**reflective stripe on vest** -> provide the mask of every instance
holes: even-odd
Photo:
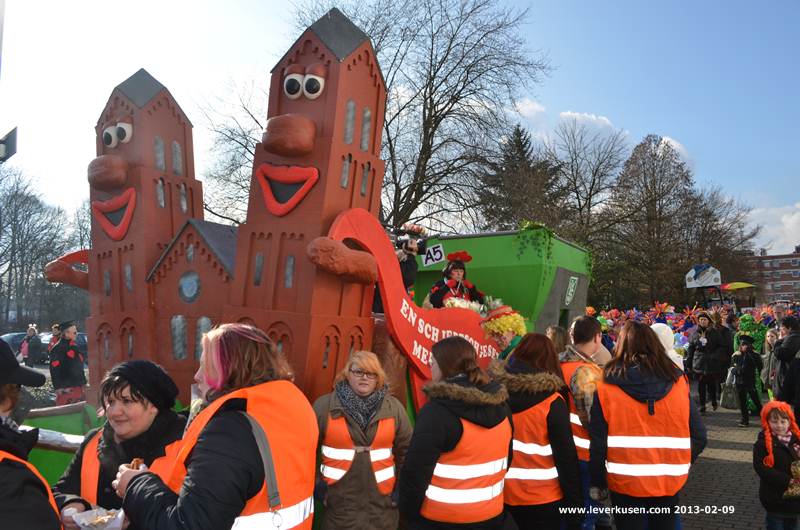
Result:
[[[582,424],[578,415],[571,389],[570,383],[575,372],[579,367],[584,366],[592,367],[592,364],[581,361],[569,361],[561,364],[562,373],[569,392],[569,398],[570,422],[573,434],[573,439],[576,447],[577,455],[580,460],[588,462],[589,458],[590,437],[588,431]]]
[[[545,399],[526,410],[513,415],[514,430],[512,446],[514,452],[512,462],[505,478],[504,501],[510,505],[537,505],[554,502],[563,498],[548,433],[547,418],[553,402],[558,399],[564,399],[557,393],[553,393]]]
[[[653,404],[654,414],[649,414],[647,403],[640,402],[631,397],[615,384],[598,384],[598,396],[608,427],[608,449],[606,467],[609,490],[637,497],[650,497],[671,496],[678,493],[687,480],[691,461],[691,445],[689,425],[689,390],[684,378],[679,378],[667,395]]]
[[[81,477],[80,492],[81,497],[92,505],[97,505],[97,497],[99,480],[100,468],[98,449],[99,442],[102,437],[103,428],[101,427],[92,437],[89,442],[85,445],[82,457],[80,479]]]
[[[34,476],[40,480],[48,498],[48,501],[54,512],[57,520],[59,521],[59,528],[62,528],[60,521],[61,518],[60,513],[49,485],[47,482],[34,465],[8,452],[0,450],[0,462],[5,459],[23,464]]]
[[[234,391],[219,398],[198,414],[189,426],[183,438],[167,450],[167,455],[150,467],[174,493],[179,493],[186,474],[186,462],[204,428],[223,405],[232,399],[246,399],[246,411],[263,429],[268,439],[278,485],[280,504],[270,509],[265,482],[257,494],[246,502],[243,510],[233,524],[233,528],[263,528],[274,528],[269,524],[280,525],[281,530],[296,529],[311,530],[313,521],[313,495],[317,442],[319,435],[316,417],[306,398],[295,385],[287,381],[277,380]]]
[[[497,516],[503,511],[503,497],[504,479],[506,474],[509,445],[511,441],[511,425],[508,419],[491,428],[484,428],[461,418],[463,433],[460,440],[452,451],[441,454],[433,472],[431,481],[426,491],[420,514],[428,520],[450,523],[473,523],[487,520]]]
[[[322,462],[320,469],[323,478],[327,484],[332,485],[342,478],[349,470],[357,452],[368,452],[371,462],[373,472],[379,492],[383,495],[389,495],[393,491],[395,483],[394,459],[392,451],[395,433],[395,423],[394,418],[386,418],[379,420],[376,432],[370,447],[355,447],[345,417],[333,418],[329,414],[325,435],[321,446]]]

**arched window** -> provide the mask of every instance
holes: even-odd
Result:
[[[284,284],[285,288],[292,288],[293,284],[293,277],[295,265],[295,256],[289,255],[286,259],[284,279]]]
[[[174,315],[171,319],[170,326],[172,343],[173,359],[180,360],[187,358],[187,335],[186,318],[182,315]]]
[[[179,186],[179,197],[181,212],[186,213],[188,209],[187,192],[186,186],[183,182]]]
[[[172,161],[172,169],[174,174],[178,176],[182,176],[183,172],[183,165],[182,152],[181,145],[176,141],[172,141],[171,147]]]
[[[133,287],[132,268],[131,264],[125,264],[124,269],[124,276],[126,289],[130,292],[133,292]]]
[[[164,208],[165,206],[165,184],[163,178],[159,178],[156,184],[156,196],[159,207]]]
[[[346,105],[345,125],[344,136],[344,144],[350,144],[353,142],[355,123],[356,106],[355,101],[349,100]]]
[[[154,163],[157,170],[166,171],[165,154],[165,149],[164,142],[162,138],[157,135],[154,140]]]
[[[340,183],[341,187],[346,189],[348,185],[349,173],[352,159],[352,155],[348,154],[347,156],[343,158],[342,170],[340,179]]]
[[[201,316],[197,321],[196,331],[195,348],[195,358],[200,359],[202,352],[202,336],[206,333],[212,329],[213,325],[211,319],[205,316]]]
[[[260,252],[255,255],[254,271],[253,282],[254,286],[260,286],[262,281],[263,270],[264,264],[264,254]]]
[[[365,107],[362,114],[361,134],[360,141],[360,149],[363,151],[367,151],[369,147],[370,143],[371,125],[371,113],[370,109]]]
[[[364,167],[362,175],[360,193],[362,197],[367,195],[369,180],[371,173],[371,163],[367,162]]]
[[[111,282],[111,274],[109,270],[105,270],[103,273],[103,288],[105,296],[110,296],[112,287]]]

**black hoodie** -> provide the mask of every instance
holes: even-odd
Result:
[[[463,435],[461,418],[486,428],[495,427],[507,418],[512,421],[511,411],[506,403],[509,394],[502,385],[494,381],[482,386],[474,386],[465,375],[460,374],[442,381],[428,384],[424,389],[429,399],[418,414],[414,431],[399,479],[399,509],[411,528],[458,528],[466,525],[446,524],[429,521],[421,517],[420,511],[436,465],[442,453],[453,451]],[[468,525],[472,529],[516,528],[505,513],[489,521]],[[511,459],[512,445],[509,441],[509,464]]]
[[[640,402],[648,404],[650,413],[654,415],[654,403],[664,398],[670,391],[674,385],[673,381],[661,379],[655,376],[642,373],[637,365],[628,368],[625,379],[614,376],[605,376],[603,383],[616,385],[622,389],[627,395]],[[605,465],[607,454],[608,425],[603,413],[600,402],[595,393],[590,416],[589,432],[591,441],[590,450],[590,474],[592,486],[605,489],[607,486]],[[693,462],[705,448],[707,441],[707,432],[693,400],[689,397],[689,425],[691,444],[691,461]]]
[[[3,528],[34,530],[56,530],[61,528],[58,516],[50,505],[46,487],[27,467],[18,462],[5,459],[0,464],[0,520]],[[26,460],[30,451],[35,445],[38,439],[38,429],[25,432],[21,432],[0,422],[0,450]]]

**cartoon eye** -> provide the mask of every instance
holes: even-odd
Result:
[[[127,143],[131,140],[133,131],[132,124],[123,122],[119,122],[121,123],[117,123],[116,132],[116,136],[120,143]]]
[[[103,143],[106,147],[113,148],[117,146],[118,139],[116,133],[116,126],[112,126],[104,129],[103,134]]]
[[[284,92],[289,99],[296,100],[302,95],[302,90],[303,78],[302,74],[288,74],[284,81]]]
[[[303,92],[308,99],[317,99],[321,94],[324,88],[325,80],[323,77],[311,74],[306,74],[304,78],[303,87]]]

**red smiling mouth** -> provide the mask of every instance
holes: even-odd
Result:
[[[316,167],[284,166],[274,166],[263,162],[256,170],[257,179],[262,191],[263,198],[268,211],[276,216],[284,216],[294,209],[307,194],[319,179],[319,173]]]
[[[136,205],[136,192],[132,187],[121,194],[106,201],[100,201],[96,200],[91,202],[91,208],[93,216],[100,225],[103,231],[114,241],[118,241],[124,238],[129,228]]]

